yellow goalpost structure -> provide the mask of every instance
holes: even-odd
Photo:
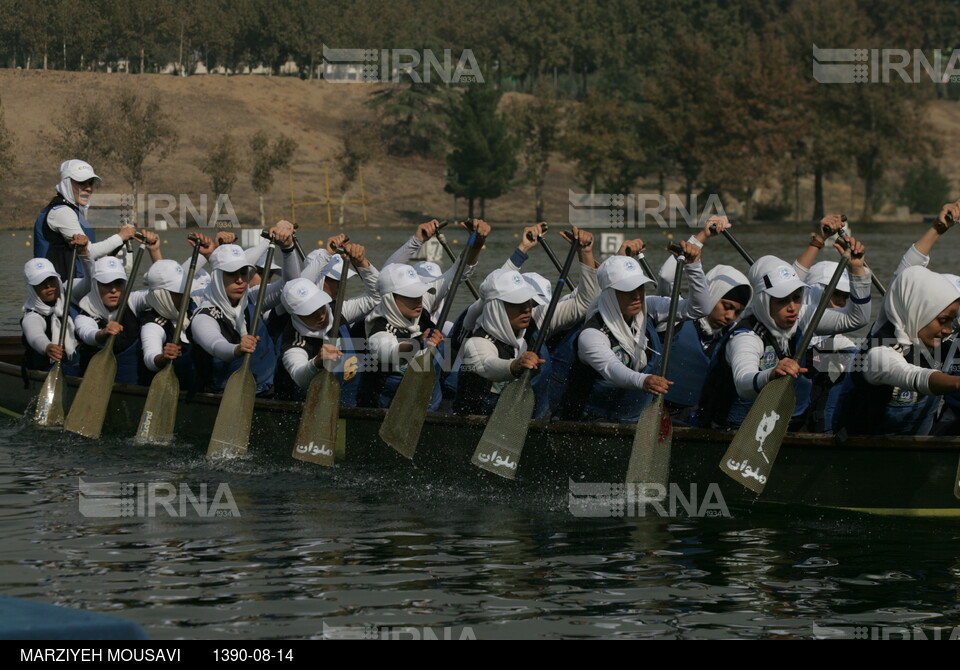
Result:
[[[332,209],[333,205],[361,204],[363,224],[368,222],[366,207],[365,191],[362,167],[358,168],[358,180],[360,192],[360,199],[331,199],[329,179],[329,168],[324,166],[324,187],[325,195],[324,200],[304,202],[297,202],[295,192],[292,175],[292,170],[288,170],[290,190],[291,222],[297,224],[297,210],[301,207],[313,207],[317,206],[326,208],[328,229],[333,228],[333,220]]]

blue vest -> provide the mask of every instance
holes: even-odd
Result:
[[[671,359],[666,378],[673,383],[665,397],[666,401],[678,407],[692,407],[697,405],[708,373],[710,359],[705,351],[696,322],[682,322],[674,335]]]
[[[565,420],[585,420],[619,422],[635,422],[644,408],[651,404],[654,397],[640,389],[620,388],[603,379],[599,373],[581,361],[578,354],[579,336],[578,332],[575,355],[569,384],[557,412],[557,418]],[[661,356],[659,339],[653,320],[648,318],[645,325],[647,342],[648,363],[641,372],[645,374],[659,374]],[[612,351],[625,365],[630,366],[632,355],[624,351],[602,320],[601,314],[597,313],[586,323],[581,331],[589,328],[600,330],[608,337]]]
[[[91,243],[96,242],[96,235],[85,218],[80,208],[68,202],[58,193],[39,214],[35,221],[33,236],[34,248],[34,256],[49,259],[65,282],[69,275],[69,262],[71,255],[71,249],[60,233],[51,229],[47,223],[47,219],[50,212],[57,207],[65,206],[71,209],[76,213],[81,228]],[[79,258],[76,264],[75,277],[80,278],[84,276]]]
[[[454,413],[464,415],[491,415],[500,399],[500,395],[505,387],[513,381],[513,379],[495,382],[483,377],[472,370],[465,368],[461,365],[458,371],[458,380],[453,407]],[[512,361],[516,358],[515,354],[516,348],[500,341],[485,332],[482,328],[478,327],[470,336],[488,339],[496,347],[499,359]]]
[[[929,395],[888,385],[871,385],[858,369],[867,352],[873,347],[882,346],[884,341],[889,342],[894,337],[892,324],[888,323],[869,339],[855,358],[853,368],[842,385],[837,411],[833,418],[834,432],[855,435],[928,435],[932,426],[941,396]],[[922,355],[917,362],[920,367],[929,369],[929,363]],[[909,360],[911,349],[897,351]]]
[[[561,403],[571,376],[573,366],[577,353],[575,345],[583,325],[582,321],[569,330],[549,353],[549,357],[540,356],[547,359],[547,363],[541,366],[539,375],[535,378],[534,387],[536,394],[536,404],[534,418],[546,418],[552,416],[557,410]]]
[[[739,428],[756,399],[754,398],[741,398],[736,391],[731,368],[726,358],[726,349],[732,337],[752,332],[762,339],[764,350],[758,363],[758,372],[774,368],[780,359],[790,357],[803,338],[803,333],[798,329],[791,341],[789,351],[782,351],[777,342],[762,323],[753,316],[749,316],[740,322],[736,328],[723,337],[711,358],[710,366],[700,399],[699,426],[707,428]],[[813,380],[801,374],[793,383],[796,399],[796,407],[793,417],[802,417],[809,405]],[[807,355],[803,356],[801,362],[802,368]]]
[[[401,363],[399,367],[362,367],[356,398],[357,406],[386,408],[390,405],[407,367],[407,363]],[[408,331],[391,326],[384,317],[373,320],[366,335],[370,337],[375,333],[385,331],[393,333],[400,341],[412,339]],[[440,368],[435,359],[433,363],[436,376],[436,382],[428,411],[436,411],[442,399],[440,380]],[[419,321],[419,326],[422,333],[435,327],[427,311],[423,309]],[[438,351],[443,354],[443,343]]]
[[[300,387],[292,378],[283,363],[283,354],[291,348],[303,348],[312,361],[319,353],[324,340],[318,338],[306,337],[300,334],[290,321],[281,336],[280,358],[278,359],[275,380],[276,399],[302,402],[306,397],[307,389]],[[339,329],[339,348],[344,354],[332,372],[341,385],[341,406],[348,407],[356,404],[358,382],[359,356],[353,343],[348,326],[344,324]]]
[[[181,347],[181,355],[173,362],[174,370],[181,388],[185,390],[194,388],[196,381],[195,376],[196,370],[191,352],[191,344],[185,344],[182,340],[178,343]],[[165,335],[165,342],[171,342],[176,328],[176,322],[163,317],[152,309],[148,308],[143,311],[140,316],[141,328],[148,323],[153,323],[163,328]],[[140,385],[149,386],[157,372],[148,369],[141,356],[139,363]],[[188,306],[188,318],[197,310],[195,303],[191,300]]]
[[[250,369],[256,382],[256,394],[266,396],[272,394],[277,355],[275,344],[268,331],[265,322],[261,319],[256,335],[260,338],[256,349],[251,358]],[[222,393],[231,374],[242,366],[244,355],[229,362],[224,361],[212,356],[199,346],[191,347],[197,367],[197,373],[204,388],[214,393]],[[217,307],[207,307],[197,311],[196,315],[205,314],[216,320],[225,339],[232,344],[239,344],[241,337],[231,321]],[[245,315],[247,328],[252,324],[255,307],[254,303],[248,302]],[[194,340],[192,333],[189,339]]]
[[[138,385],[140,381],[140,373],[142,365],[142,352],[139,336],[139,320],[136,314],[129,308],[125,311],[122,323],[123,331],[114,339],[114,352],[117,364],[117,372],[115,383]],[[84,375],[91,359],[102,349],[98,346],[91,346],[81,342],[79,346],[81,371]],[[107,325],[107,319],[88,314],[82,310],[78,311],[93,319],[101,329]],[[92,290],[97,290],[95,286]]]
[[[21,366],[23,370],[49,371],[53,365],[45,352],[38,352],[30,347],[24,334],[20,338],[24,348],[24,353]],[[72,376],[80,376],[80,348],[78,343],[73,355],[61,361],[62,369],[65,374]],[[45,316],[41,314],[45,321],[45,333],[48,339],[53,343],[52,330],[53,313]],[[23,319],[21,316],[21,326]]]

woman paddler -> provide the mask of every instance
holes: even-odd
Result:
[[[801,420],[809,405],[811,380],[801,374],[808,370],[792,358],[817,307],[804,302],[805,285],[797,275],[793,266],[774,256],[764,256],[757,260],[748,273],[754,291],[751,303],[751,315],[743,319],[731,333],[718,345],[701,397],[698,421],[701,427],[736,428],[741,424],[757,396],[765,385],[779,376],[789,375],[794,377],[797,401],[794,419]],[[849,262],[852,299],[843,310],[826,310],[816,330],[817,335],[828,335],[855,330],[866,325],[869,319],[870,274],[864,265],[862,244],[849,237],[853,259]]]
[[[90,203],[90,198],[96,186],[101,180],[88,163],[76,159],[62,162],[59,172],[60,181],[55,188],[56,194],[36,218],[33,235],[34,245],[34,256],[50,260],[59,275],[66,278],[69,274],[68,264],[71,256],[70,243],[75,235],[84,235],[89,239],[88,252],[94,261],[119,248],[136,233],[136,227],[132,225],[122,226],[118,233],[101,242],[96,242],[95,232],[86,220],[85,215]],[[83,277],[82,267],[78,267],[76,277]]]
[[[142,350],[142,360],[145,370],[141,371],[141,385],[148,386],[154,374],[167,365],[173,363],[181,388],[190,389],[194,387],[194,365],[189,355],[190,341],[186,333],[192,316],[198,305],[202,295],[200,291],[195,292],[186,286],[187,271],[179,264],[172,260],[160,260],[152,265],[145,276],[148,291],[146,298],[147,306],[140,314],[140,335]],[[190,300],[185,317],[185,322],[178,342],[172,342],[185,292]]]
[[[960,392],[960,377],[946,374],[937,369],[941,360],[941,343],[952,333],[960,302],[960,289],[948,278],[920,266],[912,266],[901,271],[891,284],[870,337],[858,353],[843,388],[833,427],[837,434],[924,435],[929,433],[941,395]]]
[[[334,319],[331,308],[332,298],[309,279],[299,278],[286,283],[281,298],[284,309],[291,318],[290,323],[281,340],[281,360],[277,367],[275,379],[276,395],[278,399],[302,401],[311,382],[325,365],[336,365],[343,353],[336,345],[327,342]]]
[[[241,364],[244,353],[252,353],[251,370],[257,382],[257,395],[271,395],[277,358],[275,345],[262,318],[256,334],[248,332],[253,320],[257,296],[261,290],[266,290],[264,311],[279,304],[284,283],[298,276],[299,264],[292,240],[293,226],[286,222],[280,222],[270,230],[282,252],[282,279],[267,285],[263,284],[248,290],[248,283],[254,268],[241,247],[231,244],[220,245],[210,256],[211,281],[204,293],[201,305],[191,320],[188,338],[196,345],[193,349],[199,380],[202,387],[215,393],[222,393],[229,377]]]
[[[635,421],[654,396],[668,392],[671,382],[659,375],[659,340],[656,330],[658,324],[668,319],[671,299],[646,294],[646,284],[653,284],[653,279],[646,277],[637,260],[631,257],[615,255],[600,264],[598,275],[601,293],[588,312],[584,326],[576,342],[576,357],[570,376],[568,388],[557,412],[557,418],[567,420]],[[679,302],[676,318],[682,321],[697,319],[708,314],[712,306],[700,260],[700,248],[688,242],[681,242],[691,298]]]
[[[145,290],[131,292],[121,321],[117,321],[120,302],[128,284],[126,271],[122,262],[114,256],[107,256],[97,260],[94,267],[93,286],[78,303],[79,313],[76,318],[77,335],[81,343],[81,369],[84,373],[92,357],[99,351],[112,335],[116,335],[114,344],[117,366],[116,383],[139,384],[141,350],[139,334],[140,330],[139,316],[147,306]]]
[[[46,371],[52,367],[53,362],[62,361],[65,374],[79,376],[79,352],[74,320],[70,315],[70,306],[65,305],[65,286],[50,260],[34,257],[23,266],[28,298],[22,307],[21,327],[23,332],[22,341],[25,346],[23,369]],[[71,242],[78,247],[78,254],[87,268],[86,277],[93,276],[93,265],[86,248],[88,239],[82,235],[75,235]],[[73,296],[79,299],[87,292],[89,284],[89,278],[74,279]],[[61,331],[65,326],[66,332],[63,348],[58,344]]]

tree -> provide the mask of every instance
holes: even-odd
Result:
[[[197,167],[210,178],[211,189],[218,199],[222,196],[229,195],[236,181],[238,174],[242,167],[240,152],[234,137],[228,133],[222,133],[209,147],[206,156],[198,162]]]
[[[2,101],[0,101],[0,170],[4,174],[10,174],[13,168],[15,160],[15,143],[12,134],[7,127],[5,121],[5,114],[2,105]]]
[[[272,186],[275,170],[289,166],[297,146],[293,140],[281,134],[272,140],[265,131],[259,131],[250,138],[250,170],[251,184],[258,195],[261,226],[266,226],[263,199],[265,194]]]
[[[515,102],[508,108],[507,112],[513,134],[517,141],[520,166],[527,182],[533,185],[535,194],[535,221],[542,221],[544,217],[544,206],[543,189],[551,154],[559,149],[561,137],[561,128],[564,115],[563,106],[551,88],[540,87],[535,97],[529,100]]]
[[[342,226],[344,222],[344,209],[347,190],[356,179],[362,166],[381,153],[381,144],[378,131],[374,123],[362,121],[349,121],[344,124],[344,134],[341,140],[341,149],[335,158],[341,177],[339,185],[342,193],[339,222]]]
[[[135,203],[140,185],[144,182],[146,160],[154,154],[160,161],[169,154],[177,140],[177,133],[168,115],[162,110],[158,95],[147,99],[132,90],[122,90],[116,96],[111,106],[115,111],[109,127],[110,137],[110,160],[119,167],[121,174],[131,187]]]
[[[41,132],[42,140],[58,160],[77,159],[84,160],[95,166],[109,160],[113,138],[110,128],[111,120],[106,105],[97,99],[86,99],[66,107],[63,115],[56,123],[52,134]]]
[[[567,127],[563,148],[563,152],[567,159],[575,163],[577,176],[584,188],[592,193],[598,191],[611,194],[626,194],[630,192],[639,176],[643,175],[645,154],[641,142],[639,113],[635,105],[625,103],[617,97],[603,97],[592,91],[583,102],[573,109]]]
[[[447,111],[452,101],[449,92],[436,83],[414,82],[408,75],[405,81],[390,85],[375,92],[368,103],[377,112],[381,125],[381,135],[389,154],[396,156],[419,156],[431,159],[442,155],[444,148],[444,137],[446,133]]]
[[[517,169],[516,146],[508,130],[507,121],[496,111],[502,92],[490,85],[474,85],[468,87],[450,114],[450,127],[448,139],[454,150],[446,157],[450,173],[445,190],[457,197],[467,198],[469,203],[469,217],[474,218],[474,199],[481,198],[481,219],[484,215],[486,198],[498,198],[510,189],[512,179]]]

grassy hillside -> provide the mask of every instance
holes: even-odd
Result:
[[[0,70],[0,92],[8,126],[17,140],[17,163],[14,172],[0,183],[0,226],[27,227],[52,194],[60,161],[68,157],[53,151],[41,141],[40,132],[51,130],[56,119],[67,106],[90,97],[110,97],[118,87],[130,86],[145,94],[159,93],[176,123],[181,138],[165,161],[148,160],[145,193],[186,194],[198,204],[200,194],[209,191],[208,181],[195,164],[203,154],[208,141],[226,130],[243,139],[260,129],[287,134],[299,144],[292,171],[294,191],[299,202],[320,200],[324,193],[324,166],[330,169],[331,197],[339,198],[334,157],[340,146],[341,121],[372,116],[363,104],[377,84],[337,84],[286,77],[208,75],[188,77],[37,71]],[[444,162],[386,158],[364,169],[368,218],[372,225],[397,225],[453,215],[453,197],[443,191]],[[533,217],[533,195],[531,187],[523,187],[487,205],[487,218],[494,222],[524,222]],[[960,146],[960,105],[948,102],[930,103],[929,114],[943,143],[945,157],[955,155]],[[548,178],[547,219],[559,223],[567,220],[567,188],[578,189],[568,166],[558,161]],[[862,186],[850,177],[833,181],[827,188],[827,209],[858,213],[861,202],[855,199]],[[266,202],[268,220],[290,216],[290,182],[286,173],[279,173]],[[242,222],[253,223],[258,218],[257,200],[247,178],[242,175],[230,197]],[[94,166],[104,179],[102,192],[124,192],[130,189],[120,176],[106,166]],[[325,208],[299,209],[298,221],[305,225],[326,225]],[[811,183],[800,182],[804,216],[810,211]],[[941,167],[960,187],[960,174],[954,164],[942,159]],[[347,206],[346,222],[360,221],[360,206]],[[637,191],[656,192],[655,183],[641,184]],[[346,197],[360,197],[356,185]],[[457,214],[465,215],[465,203],[460,201]]]

